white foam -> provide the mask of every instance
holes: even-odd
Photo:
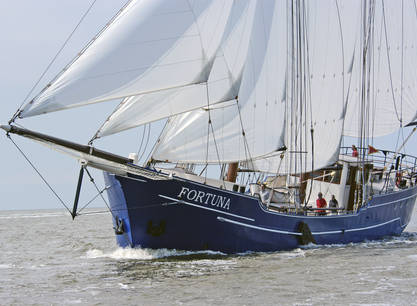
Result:
[[[300,246],[300,249],[312,249],[321,248],[325,245],[319,245],[312,243],[307,243],[309,244]],[[298,250],[297,248],[296,250]]]
[[[304,246],[306,247],[302,249],[300,248],[294,249],[293,251],[287,252],[280,252],[280,255],[287,258],[292,258],[305,257],[305,253],[306,253],[303,249],[318,248],[317,247],[319,246],[312,244],[308,244],[310,245]]]
[[[118,284],[120,287],[120,288],[125,290],[130,289],[130,286],[122,283],[118,283]]]
[[[306,250],[312,250],[326,248],[334,248],[359,247],[370,248],[380,246],[385,246],[401,244],[417,244],[417,233],[411,232],[405,232],[398,236],[394,236],[390,237],[380,240],[366,240],[362,242],[342,244],[331,244],[319,245],[311,243],[307,244],[308,245],[301,246],[301,249]]]
[[[245,251],[247,252],[236,253],[236,255],[241,256],[250,256],[254,254],[256,254],[256,252],[252,251]]]
[[[176,272],[176,276],[178,277],[195,276],[202,276],[206,273],[204,273],[200,271],[192,271],[180,270]]]
[[[199,260],[194,260],[189,263],[198,266],[224,266],[233,265],[237,264],[237,262],[232,260],[224,260],[218,259],[212,260],[206,259],[203,259]]]
[[[13,268],[13,266],[8,264],[0,264],[0,269],[9,269]]]
[[[176,256],[182,256],[202,254],[213,255],[226,255],[220,252],[208,251],[180,251],[173,249],[172,250],[166,249],[148,249],[134,248],[136,249],[128,248],[119,248],[111,252],[106,253],[100,250],[95,249],[87,251],[86,258],[109,258],[117,260],[127,259],[148,260],[156,259],[160,258]]]

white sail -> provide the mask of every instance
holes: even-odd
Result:
[[[211,120],[215,129],[214,136],[210,135],[208,162],[223,162],[253,159],[253,165],[248,162],[248,167],[267,172],[276,172],[281,165],[280,172],[291,172],[306,171],[331,164],[337,161],[343,125],[344,103],[346,99],[346,89],[349,80],[346,75],[354,53],[355,39],[360,28],[357,20],[351,21],[351,16],[360,13],[360,1],[353,1],[339,9],[341,17],[339,21],[337,5],[332,1],[308,2],[307,13],[308,45],[309,61],[307,74],[308,84],[307,100],[297,97],[297,83],[290,82],[300,76],[293,70],[299,55],[290,53],[292,40],[288,35],[290,19],[286,16],[291,14],[285,2],[273,3],[264,1],[259,12],[275,10],[267,45],[267,50],[261,61],[262,42],[252,41],[244,75],[239,94],[240,116],[235,106],[211,112]],[[174,118],[169,124],[154,155],[157,160],[205,162],[205,153],[207,149],[207,130],[208,114],[203,112],[194,112]],[[257,15],[252,36],[252,40],[259,39],[261,30],[256,31],[257,21],[260,29],[265,25],[265,15]],[[276,151],[285,145],[292,157],[281,161],[280,154]],[[290,118],[296,119],[301,107],[305,109],[304,117],[298,119],[298,129]],[[314,166],[312,162],[312,146],[310,132],[311,124],[314,130]],[[242,135],[241,119],[245,134],[245,141]],[[256,76],[256,69],[261,69],[260,74]],[[217,158],[216,145],[220,154]]]
[[[130,97],[125,99],[100,129],[96,136],[101,137],[115,133],[147,123],[169,117],[209,105],[217,104],[234,99],[238,93],[238,87],[235,83],[239,82],[246,57],[246,52],[238,52],[239,48],[246,50],[249,43],[249,35],[254,14],[255,2],[247,0],[234,1],[225,24],[225,17],[220,20],[226,26],[215,56],[214,61],[204,83],[177,88],[168,89],[157,92]],[[220,10],[220,4],[216,7]]]
[[[365,119],[360,116],[361,109],[360,96],[360,67],[356,67],[351,94],[348,105],[344,129],[344,135],[357,137],[361,136],[361,126],[364,119],[367,123],[366,137],[375,137],[389,134],[399,129],[401,125],[404,126],[415,118],[417,114],[416,102],[417,90],[417,80],[415,69],[417,62],[416,56],[417,50],[417,36],[415,30],[417,26],[416,4],[413,0],[398,1],[393,0],[389,1],[376,1],[373,39],[369,47],[372,54],[372,83],[370,87],[372,99],[367,106]]]
[[[283,145],[282,139],[283,127],[285,113],[282,98],[285,85],[285,73],[287,62],[287,50],[286,41],[287,33],[286,2],[269,1],[258,1],[247,50],[240,48],[236,52],[238,58],[242,52],[246,55],[241,81],[237,82],[238,103],[221,109],[212,110],[208,112],[203,110],[195,111],[178,116],[170,121],[153,155],[154,159],[161,160],[203,163],[213,163],[244,160],[276,150]],[[213,127],[208,127],[209,116]]]
[[[359,39],[360,23],[361,1],[334,2],[330,1],[306,2],[305,11],[306,17],[301,19],[307,24],[300,29],[294,24],[295,32],[305,31],[306,42],[297,42],[298,34],[292,37],[295,47],[292,65],[289,76],[290,80],[288,91],[288,112],[285,144],[287,148],[283,159],[276,154],[269,158],[254,162],[256,169],[270,172],[291,173],[310,172],[334,164],[338,159],[344,119],[344,108],[350,76],[348,73],[355,50],[355,41]],[[303,68],[303,75],[299,76],[300,64]]]
[[[194,1],[180,0],[152,0],[150,1],[132,1],[127,7],[89,47],[60,75],[23,109],[20,117],[26,117],[82,105],[113,99],[205,82],[223,33],[232,2],[227,0],[198,0]]]
[[[413,70],[416,65],[417,23],[415,1],[374,1],[375,14],[363,18],[364,1],[358,0],[344,1],[324,0],[320,1],[226,0],[149,0],[131,2],[126,8],[91,45],[32,101],[25,106],[20,116],[25,117],[72,107],[123,97],[123,101],[97,133],[98,138],[164,118],[170,118],[153,154],[153,159],[174,162],[213,163],[239,161],[248,161],[248,167],[263,171],[293,173],[317,169],[334,163],[337,159],[342,134],[353,136],[377,136],[390,133],[417,117],[416,103],[417,77]],[[287,148],[283,159],[278,151],[282,147]],[[368,55],[366,67],[363,63],[364,49]],[[364,112],[363,102],[369,104]],[[371,76],[369,80],[364,77],[368,72]],[[366,30],[362,26],[368,20]]]

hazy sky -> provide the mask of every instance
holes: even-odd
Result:
[[[36,0],[12,1],[0,0],[0,99],[1,103],[0,114],[0,124],[6,124],[80,19],[92,1],[88,0]],[[61,208],[60,204],[1,130],[0,137],[0,209],[18,209]],[[97,105],[25,119],[16,121],[27,128],[86,144],[114,107],[116,102],[108,102]],[[18,136],[12,137],[29,157],[69,206],[72,205],[79,168],[77,161],[43,146]],[[54,66],[41,83],[45,85],[93,36],[124,4],[128,0],[98,0],[90,13]],[[102,140],[99,146],[125,156],[138,150],[140,129],[124,133],[119,137]],[[89,181],[85,179],[80,205],[87,202],[95,194]],[[102,174],[95,170],[95,176],[99,185],[103,186]],[[102,205],[101,201],[96,201],[94,205]],[[43,86],[39,86],[35,93],[39,92]]]
[[[1,103],[0,114],[0,124],[6,124],[80,19],[93,0],[45,0],[35,1],[31,0],[13,1],[0,0],[0,99]],[[0,137],[0,209],[20,209],[61,208],[60,204],[12,144],[1,130]],[[19,124],[31,129],[85,144],[116,105],[113,101],[62,112],[58,112],[18,121]],[[13,138],[21,147],[68,205],[72,205],[79,168],[77,161],[43,146],[15,135]],[[45,85],[56,74],[123,5],[128,0],[98,0],[96,4],[59,59],[41,83]],[[136,152],[140,141],[141,129],[135,129],[98,142],[97,146],[125,156],[130,152]],[[96,194],[89,181],[85,180],[80,205],[82,205]],[[377,145],[384,145],[389,149],[395,149],[395,138],[385,138],[375,140]],[[417,141],[415,136],[407,147],[408,153],[417,155]],[[103,187],[102,174],[98,171],[94,171],[98,184]],[[94,205],[102,205],[101,201],[95,201]],[[43,87],[39,86],[35,94]]]

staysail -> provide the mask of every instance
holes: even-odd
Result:
[[[254,1],[242,0],[233,2],[223,32],[214,33],[222,35],[212,63],[202,83],[183,87],[164,90],[158,92],[140,95],[126,98],[98,131],[97,136],[101,137],[150,122],[182,113],[209,105],[221,105],[235,98],[238,90],[230,90],[234,83],[238,81],[246,58],[245,52],[238,52],[240,47],[246,50],[249,43],[249,36],[255,8]],[[220,9],[220,2],[216,8]],[[224,24],[224,18],[221,23]]]
[[[165,1],[161,0],[143,1],[134,0],[125,9],[85,51],[33,100],[25,106],[20,116],[26,117],[68,108],[119,98],[201,83],[205,81],[223,33],[232,2],[225,0],[203,0],[195,1],[179,0]]]

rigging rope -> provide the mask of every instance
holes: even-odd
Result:
[[[205,185],[207,180],[208,164],[208,159],[209,149],[210,131],[211,120],[210,115],[210,110],[208,109],[209,118],[207,128],[207,134],[206,151],[206,163],[204,168],[205,170],[205,174],[204,183]],[[209,102],[208,100],[208,104],[209,106]]]
[[[20,148],[13,140],[9,134],[7,134],[8,139],[13,143],[18,150],[30,165],[43,181],[56,197],[59,201],[68,211],[71,215],[71,211],[61,198],[47,181],[44,177],[34,165]]]
[[[236,97],[236,104],[238,112],[240,122],[242,133],[243,140],[244,144],[245,153],[245,157],[248,162],[248,166],[251,165],[251,168],[247,167],[250,169],[256,170],[255,169],[252,157],[250,153],[249,144],[248,144],[245,131],[241,114],[238,97]]]
[[[89,205],[98,197],[101,195],[99,194],[101,194],[108,189],[109,189],[113,186],[107,186],[104,188],[89,201],[80,209],[78,210],[77,215],[79,215],[82,210],[83,210]]]
[[[34,85],[28,93],[15,113],[11,119],[10,118],[9,124],[10,124],[15,121],[15,120],[19,115],[22,109],[22,107],[25,103],[28,98],[33,92],[53,64],[66,46],[76,31],[84,20],[85,18],[91,10],[97,0],[93,0],[92,2],[85,13],[84,13],[79,21],[76,26],[65,41],[46,68],[40,76],[36,83]]]
[[[138,160],[139,161],[141,160],[145,153],[149,142],[150,137],[151,123],[148,124],[148,128],[147,139],[145,145],[143,149],[143,151]],[[142,147],[142,144],[141,145]],[[139,154],[139,151],[138,152]]]
[[[212,123],[210,123],[211,128],[213,136],[213,139],[215,147],[218,160],[219,166],[220,166],[220,170],[221,172],[221,167],[222,167],[220,159],[220,157],[217,144],[215,137],[214,131]],[[222,178],[223,187],[226,188],[224,181],[224,179],[222,176],[221,180]]]
[[[207,108],[209,120],[208,122],[207,141],[206,163],[206,165],[205,170],[206,168],[205,177],[205,183],[207,179],[208,165],[208,161],[209,145],[209,141],[210,127],[213,136],[213,140],[215,147],[217,157],[220,168],[220,171],[222,171],[222,165],[220,159],[220,157],[216,140],[213,126],[211,118],[210,105],[209,94],[208,87],[208,83],[206,83],[206,90]],[[224,177],[220,178],[222,179],[223,187],[226,188],[224,181]]]
[[[90,180],[93,184],[100,196],[107,207],[113,218],[117,218],[116,217],[111,209],[109,205],[102,194],[102,193],[95,182],[94,178],[92,176],[88,170],[86,166],[85,169],[85,170],[88,175],[90,179]]]
[[[45,178],[36,167],[30,160],[20,147],[15,143],[9,134],[7,134],[8,139],[11,141],[21,154],[26,160],[38,175],[63,206],[72,216],[72,212],[62,199],[48,182]],[[90,181],[94,184],[98,193],[98,194],[91,199],[87,204],[82,207],[79,211],[80,212],[84,209],[99,196],[101,196],[109,211],[112,215],[114,217],[113,213],[109,206],[107,202],[104,198],[102,194],[103,192],[111,187],[106,187],[101,190],[98,188],[96,184],[89,171],[88,171],[86,167],[85,170],[89,176],[90,177]]]
[[[403,119],[399,116],[396,103],[394,92],[394,88],[392,76],[391,63],[389,52],[388,38],[386,21],[385,10],[385,3],[386,2],[382,1],[382,8],[383,20],[385,37],[386,49],[387,54],[388,66],[390,81],[391,91],[394,107],[395,113],[397,118],[400,122],[401,123]]]
[[[106,211],[98,211],[86,212],[81,214],[77,214],[78,218],[80,216],[89,215],[96,214],[100,214],[109,213],[109,212],[105,210]]]
[[[166,130],[170,121],[170,118],[168,118],[165,122],[164,126],[161,131],[157,139],[154,143],[150,151],[145,160],[147,165],[150,165],[153,160],[153,158],[152,156],[154,152],[156,152],[160,144],[163,137],[165,137]],[[151,127],[149,123],[149,125],[149,130]]]
[[[140,145],[137,151],[138,156],[142,150],[143,141],[145,137],[146,129],[147,125],[146,124],[141,127],[143,127],[143,131],[141,139]]]

